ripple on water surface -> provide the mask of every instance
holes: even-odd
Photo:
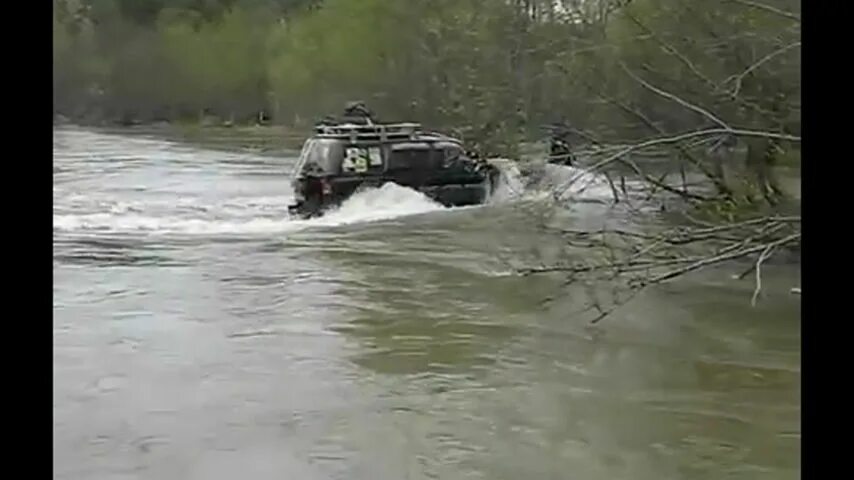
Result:
[[[589,226],[614,209],[597,203],[610,197],[609,187],[595,176],[585,176],[569,191],[576,200],[552,212],[541,189],[528,191],[511,167],[506,170],[504,190],[487,206],[446,210],[414,191],[392,185],[361,193],[324,218],[302,221],[286,216],[291,193],[288,183],[295,151],[277,156],[199,148],[159,139],[60,129],[54,134],[54,455],[56,478],[297,478],[314,479],[566,477],[593,479],[731,478],[799,478],[800,339],[797,303],[776,295],[771,277],[768,296],[754,309],[749,308],[752,284],[721,284],[719,275],[647,294],[601,327],[590,329],[575,315],[570,301],[543,303],[544,298],[563,292],[560,278],[510,276],[513,267],[557,258],[563,243],[540,230],[544,218]],[[582,173],[556,168],[545,180],[557,185]]]

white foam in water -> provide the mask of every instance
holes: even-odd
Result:
[[[82,159],[70,162],[83,170],[83,177],[108,166],[112,175],[108,188],[89,190],[89,184],[79,186],[67,180],[61,187],[54,185],[54,230],[67,232],[205,235],[272,235],[317,227],[327,227],[385,220],[444,210],[442,206],[417,191],[391,183],[355,194],[339,207],[316,219],[304,220],[288,217],[287,206],[293,199],[285,185],[282,194],[266,185],[263,191],[253,191],[242,186],[234,187],[233,194],[209,195],[209,188],[219,188],[223,180],[229,185],[240,185],[239,170],[222,162],[227,160],[244,161],[253,157],[244,153],[208,152],[155,139],[132,138],[80,131],[55,133],[55,153],[59,145],[63,158],[78,156]],[[561,199],[605,199],[611,196],[610,188],[604,177],[572,167],[543,165],[542,178],[533,183],[527,180],[515,162],[505,159],[493,159],[501,170],[500,183],[488,203],[498,203],[552,198],[556,189],[565,188]],[[216,168],[206,167],[209,173],[181,189],[186,179],[175,174],[192,170],[196,176],[201,157],[216,157]],[[131,149],[136,159],[143,159],[146,167],[125,168],[118,159]],[[127,194],[128,185],[149,181],[159,188]]]
[[[125,233],[135,232],[157,234],[191,234],[195,235],[216,234],[253,234],[270,233],[286,231],[290,229],[287,221],[265,218],[242,221],[222,221],[194,218],[167,218],[137,215],[115,215],[100,213],[80,215],[54,215],[54,229],[64,231],[120,232]]]
[[[136,232],[154,234],[183,234],[200,235],[223,234],[270,234],[301,230],[315,226],[327,227],[383,220],[441,210],[445,208],[419,192],[389,182],[380,188],[365,190],[354,195],[337,208],[318,218],[306,220],[288,219],[286,211],[288,200],[284,197],[277,197],[280,201],[281,213],[271,216],[270,212],[257,211],[259,206],[269,208],[271,197],[234,200],[231,207],[245,206],[245,211],[230,211],[231,217],[224,219],[197,217],[191,218],[172,216],[161,217],[136,213],[142,204],[132,211],[128,209],[111,207],[108,212],[81,214],[54,214],[54,229],[62,231],[121,232]],[[263,213],[264,217],[254,216]]]
[[[501,173],[497,187],[490,197],[490,202],[495,203],[502,203],[523,197],[526,192],[526,186],[521,172],[516,164],[511,161],[502,159],[496,159],[492,162],[500,168]]]
[[[557,192],[559,200],[566,201],[574,199],[579,200],[603,200],[611,198],[612,194],[609,184],[604,176],[586,171],[577,167],[546,164],[541,166],[541,178],[532,183],[525,181],[525,177],[515,163],[503,160],[495,163],[501,168],[501,179],[498,187],[491,200],[498,203],[523,199],[538,200],[552,198]]]
[[[207,235],[227,234],[250,235],[284,233],[314,227],[330,227],[385,220],[443,210],[443,206],[417,191],[390,182],[379,188],[368,189],[355,194],[339,207],[318,218],[306,220],[288,218],[287,207],[291,197],[281,196],[238,197],[218,204],[204,205],[197,199],[172,200],[171,208],[164,208],[163,200],[128,203],[120,201],[113,205],[97,202],[99,212],[79,214],[54,213],[54,229],[62,231],[117,232],[133,233]],[[611,195],[610,187],[604,177],[573,167],[546,165],[543,178],[536,186],[527,186],[518,167],[510,161],[501,166],[502,172],[500,183],[489,203],[498,203],[526,199],[542,199],[552,197],[555,191],[561,191],[560,200],[585,199],[608,199]],[[197,207],[195,211],[190,210],[191,218],[186,215],[189,206]],[[185,211],[183,216],[175,208]]]
[[[563,200],[575,199],[599,200],[612,198],[612,192],[607,180],[603,175],[589,172],[579,168],[568,166],[550,165],[546,165],[547,174],[552,180],[553,186],[559,194],[559,198]]]
[[[391,219],[398,217],[426,213],[445,209],[444,207],[421,193],[409,188],[403,187],[393,183],[387,183],[378,188],[365,190],[354,195],[347,200],[338,208],[315,220],[309,220],[308,222],[330,226]]]
[[[393,184],[357,193],[336,209],[319,218],[304,220],[289,217],[287,206],[294,199],[286,180],[281,181],[281,195],[272,187],[273,181],[266,183],[258,190],[241,175],[246,172],[257,172],[259,168],[242,165],[249,159],[264,164],[272,161],[267,157],[256,157],[245,153],[213,152],[157,139],[139,138],[69,129],[54,132],[54,156],[81,172],[75,177],[63,178],[63,183],[54,185],[54,230],[64,232],[206,235],[215,234],[257,235],[282,233],[314,227],[326,227],[382,220],[442,210],[442,206],[416,191]],[[92,186],[85,182],[94,172],[102,178],[104,169],[109,169],[110,181]],[[146,182],[151,188],[133,189],[129,187]],[[136,162],[123,162],[129,151]]]

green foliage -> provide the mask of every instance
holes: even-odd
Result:
[[[94,110],[110,120],[197,119],[201,116],[248,123],[263,111],[279,123],[302,123],[339,110],[346,100],[363,99],[385,119],[415,118],[432,126],[448,128],[492,153],[515,155],[519,140],[543,135],[538,125],[562,119],[604,141],[628,141],[711,126],[712,120],[683,104],[698,106],[734,127],[797,134],[800,130],[800,41],[799,2],[792,0],[765,0],[761,3],[728,0],[277,0],[54,0],[54,94],[58,111],[67,114]],[[653,91],[651,86],[681,99],[682,104]]]
[[[344,0],[330,0],[319,10],[296,17],[292,21],[280,24],[273,29],[268,43],[269,59],[268,71],[272,89],[278,106],[293,115],[316,114],[339,108],[349,96],[371,96],[385,87],[389,67],[400,51],[400,44],[387,41],[389,37],[394,38],[396,26],[393,22],[395,3],[387,0],[367,0],[360,2]]]
[[[98,55],[95,35],[92,23],[73,8],[55,8],[53,19],[53,67],[54,71],[53,84],[54,101],[57,109],[66,113],[86,114],[91,105],[98,102],[107,72],[103,59]]]

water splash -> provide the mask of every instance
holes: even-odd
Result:
[[[606,178],[602,174],[593,173],[577,167],[546,164],[540,164],[528,165],[523,172],[519,165],[509,160],[499,159],[493,163],[501,169],[501,177],[499,185],[492,197],[491,202],[500,203],[522,200],[537,200],[556,199],[563,202],[572,200],[591,201],[609,200],[612,196],[612,192]]]
[[[446,208],[425,195],[412,189],[392,183],[387,183],[378,188],[367,189],[356,194],[348,199],[338,208],[315,220],[308,220],[307,223],[329,226],[384,220],[436,211],[444,210]]]
[[[175,202],[170,210],[160,202],[135,202],[132,206],[125,202],[112,204],[98,201],[92,206],[101,211],[82,214],[64,213],[54,214],[54,230],[67,232],[174,234],[201,235],[230,234],[249,235],[284,233],[315,227],[332,227],[384,220],[442,210],[445,208],[419,192],[388,182],[381,187],[362,191],[349,198],[339,207],[316,219],[302,220],[289,218],[286,210],[291,197],[249,197],[232,199],[216,204],[205,205],[197,199]]]
[[[296,159],[261,157],[241,152],[210,151],[159,140],[71,130],[54,133],[54,153],[60,152],[58,165],[68,172],[55,175],[54,189],[54,231],[89,234],[109,233],[155,235],[273,235],[311,228],[340,226],[379,221],[448,210],[420,192],[391,183],[355,194],[339,207],[316,219],[302,220],[289,217],[287,206],[294,198],[284,174]],[[535,181],[514,162],[506,159],[494,159],[502,172],[498,186],[487,203],[495,204],[553,199],[556,188],[573,180],[562,196],[571,199],[608,199],[610,191],[604,177],[571,167],[543,165]],[[270,173],[271,169],[281,171],[282,175]]]

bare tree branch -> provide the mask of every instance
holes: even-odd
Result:
[[[705,267],[715,264],[743,257],[764,250],[770,246],[775,247],[787,244],[800,239],[801,234],[797,233],[776,241],[768,245],[763,245],[722,255],[707,258],[684,267],[652,278],[647,284],[650,285],[660,283]]]
[[[635,162],[622,158],[617,161],[628,166],[637,174],[646,180],[647,182],[664,190],[675,194],[683,198],[691,200],[708,200],[704,196],[689,192],[688,190],[684,188],[680,190],[650,176],[641,170]]]
[[[733,91],[731,94],[732,97],[737,97],[741,89],[743,79],[754,70],[773,58],[794,48],[802,46],[800,41],[788,45],[769,54],[753,64],[738,76],[734,78],[736,83]]]
[[[633,290],[629,296],[621,301],[616,303],[613,307],[603,310],[600,309],[600,314],[596,317],[590,321],[590,324],[596,324],[605,318],[613,313],[618,308],[632,300],[640,293],[641,289]]]
[[[636,75],[621,61],[619,63],[622,69],[632,78],[640,83],[648,89],[668,99],[672,100],[688,109],[700,114],[715,123],[719,125],[728,131],[732,130],[732,128],[713,114],[702,108],[686,101],[671,93],[662,90],[650,84]]]
[[[606,97],[597,91],[597,96],[603,100],[618,107],[625,112],[639,119],[650,129],[660,134],[666,134],[666,132],[641,112],[627,104],[618,100]],[[720,182],[709,169],[704,166],[701,161],[694,156],[683,146],[677,144],[676,150],[683,155],[708,178],[713,181],[720,191],[727,191],[727,186]],[[664,174],[659,182],[663,181]],[[588,88],[592,88],[588,84]]]
[[[703,227],[679,227],[656,233],[603,227],[596,230],[560,230],[565,236],[584,241],[583,245],[590,253],[582,261],[524,269],[516,273],[524,276],[548,273],[565,273],[568,279],[564,286],[582,281],[589,289],[594,287],[585,281],[593,280],[615,285],[614,297],[607,306],[598,299],[585,311],[596,310],[592,324],[602,320],[622,305],[632,300],[641,290],[711,266],[743,258],[759,253],[758,258],[748,271],[756,271],[756,285],[750,302],[754,306],[762,289],[761,267],[778,248],[799,242],[801,235],[799,230],[800,216],[763,216],[733,223]],[[726,247],[715,250],[707,246],[725,242]],[[783,232],[790,227],[794,232]],[[605,250],[595,254],[597,248]],[[620,281],[623,276],[628,282]]]
[[[772,252],[776,245],[770,244],[763,250],[758,259],[755,266],[756,276],[756,285],[751,301],[751,306],[755,307],[758,296],[761,290],[761,266],[764,261],[770,256]]]
[[[713,86],[716,84],[702,73],[688,58],[650,29],[635,16],[626,10],[624,14],[634,23],[643,30],[665,49],[669,53],[679,60],[693,73],[699,78],[704,81],[707,85]]]
[[[801,18],[799,15],[776,8],[768,5],[753,1],[749,0],[725,0],[730,2],[735,3],[772,13],[800,22]]]
[[[568,181],[563,184],[560,188],[556,190],[555,196],[558,197],[585,174],[601,168],[636,150],[642,149],[657,145],[677,143],[689,139],[699,137],[712,135],[729,134],[737,136],[772,139],[796,142],[800,142],[802,137],[785,134],[781,134],[770,132],[724,128],[714,128],[690,132],[676,136],[652,139],[636,144],[625,147],[622,149],[589,167],[583,172],[574,176]]]

